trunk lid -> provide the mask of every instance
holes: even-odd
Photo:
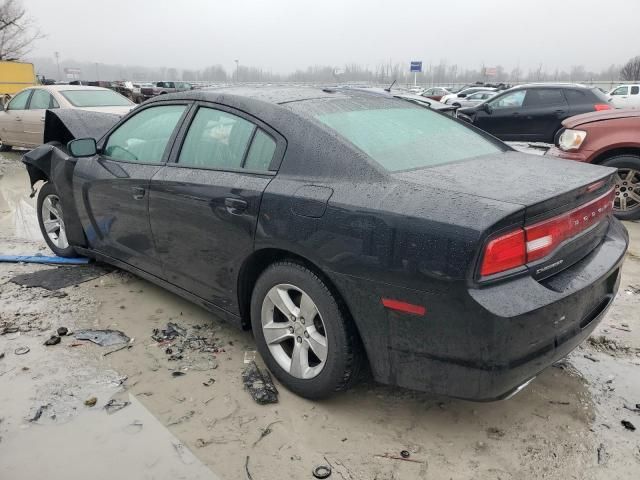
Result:
[[[393,177],[412,184],[444,189],[523,206],[523,220],[521,225],[514,225],[513,228],[534,226],[563,216],[564,223],[578,221],[579,225],[573,233],[543,258],[538,258],[526,264],[527,270],[538,281],[552,276],[581,260],[601,243],[607,231],[610,210],[602,210],[597,200],[611,190],[616,169],[577,162],[571,162],[510,151],[503,154],[485,156],[423,169],[394,173]],[[497,227],[493,226],[484,235],[489,238],[496,233]],[[505,275],[500,274],[495,278],[500,279]]]
[[[450,190],[509,203],[525,206],[527,220],[564,208],[569,209],[593,197],[596,192],[585,192],[587,186],[599,181],[610,182],[616,170],[613,168],[556,159],[551,157],[531,155],[513,151],[502,154],[482,156],[459,162],[445,164],[434,167],[394,173],[396,179],[415,184]]]

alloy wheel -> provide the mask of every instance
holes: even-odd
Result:
[[[619,168],[615,178],[615,188],[614,211],[627,212],[640,208],[640,171],[629,168]]]
[[[69,247],[68,240],[66,234],[59,197],[53,194],[51,194],[46,196],[42,203],[41,212],[44,229],[51,242],[57,247],[64,250]]]
[[[301,379],[310,379],[319,375],[326,363],[328,351],[328,342],[324,323],[316,305],[309,295],[299,288],[290,284],[278,284],[269,290],[263,301],[261,313],[262,332],[269,351],[280,367],[294,377]]]

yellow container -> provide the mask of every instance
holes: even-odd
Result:
[[[0,95],[12,95],[25,88],[36,85],[37,81],[33,64],[29,63],[6,61],[0,61]]]

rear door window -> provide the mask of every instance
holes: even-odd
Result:
[[[528,107],[560,106],[565,105],[566,101],[562,92],[560,89],[532,89],[528,91],[524,105]]]
[[[115,130],[110,136],[105,146],[104,155],[110,159],[138,163],[161,163],[168,144],[178,123],[186,109],[186,105],[165,105],[145,109],[129,119]]]
[[[247,170],[265,171],[269,170],[276,148],[276,143],[274,139],[263,131],[261,130],[257,130],[246,158],[244,166]]]
[[[41,109],[58,108],[59,106],[55,100],[52,95],[45,90],[41,89],[35,89],[29,103],[29,109],[32,110]]]
[[[640,91],[640,86],[632,86],[630,90],[630,94],[633,95],[637,95]]]
[[[183,144],[178,160],[179,165],[201,168],[220,169],[241,169],[242,165],[250,141],[256,128],[254,124],[235,115],[223,111],[205,107],[201,107],[196,114],[190,126]]]

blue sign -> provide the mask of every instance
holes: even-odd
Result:
[[[410,66],[410,72],[413,73],[421,73],[422,71],[422,61],[411,61]]]

